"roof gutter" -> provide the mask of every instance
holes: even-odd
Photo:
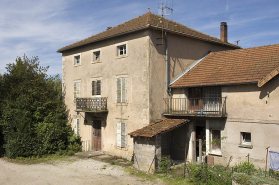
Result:
[[[72,49],[86,45],[97,42],[108,39],[124,35],[126,34],[135,32],[146,29],[152,26],[149,25],[138,29],[125,32],[118,34],[103,38],[99,39],[89,42],[76,46],[73,46],[69,48],[65,49],[58,50],[55,52],[62,53],[64,51]],[[66,45],[65,47],[67,47]]]
[[[161,30],[162,29],[151,25],[147,25],[147,26],[137,29],[125,32],[118,34],[103,38],[99,39],[89,42],[76,46],[72,46],[72,47],[65,49],[58,49],[57,51],[58,53],[62,53],[64,51],[72,49],[89,44],[97,42],[108,39],[124,35],[126,34],[135,32],[149,28],[152,28],[157,30]],[[177,32],[166,29],[163,29],[166,31],[170,33],[171,33],[179,35],[188,37],[193,38],[200,40],[217,44],[223,45],[234,48],[241,49],[241,47],[227,44],[225,43],[218,42],[205,39],[198,37],[192,36],[190,35]],[[67,47],[66,45],[65,47]]]
[[[169,87],[174,89],[177,88],[186,88],[195,87],[199,87],[214,86],[220,86],[235,85],[239,85],[250,84],[254,84],[259,82],[257,81],[250,81],[252,82],[247,82],[231,83],[215,84],[201,85],[185,86]]]
[[[200,62],[207,56],[208,56],[210,52],[208,53],[203,57],[200,59],[196,61],[192,64],[184,71],[173,79],[170,83],[169,85],[172,85],[174,83],[188,72]]]

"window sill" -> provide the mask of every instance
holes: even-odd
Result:
[[[116,103],[116,106],[128,106],[128,103]]]
[[[127,53],[126,55],[115,56],[117,57],[114,59],[119,59],[128,57]]]
[[[102,60],[97,60],[99,61],[95,61],[91,62],[92,64],[101,63],[102,63]]]
[[[245,144],[239,144],[238,147],[243,148],[247,148],[252,149],[253,147],[253,145]]]
[[[119,150],[128,151],[128,147],[127,146],[125,147],[121,147],[115,146],[115,148]]]
[[[77,67],[82,65],[80,64],[78,65],[73,65],[73,67]]]
[[[218,157],[222,157],[222,152],[220,151],[213,151],[209,152],[209,155],[218,156]]]

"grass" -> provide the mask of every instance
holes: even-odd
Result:
[[[177,168],[170,171],[166,176],[166,173],[155,173],[153,174],[147,173],[133,169],[132,167],[124,167],[124,170],[132,175],[140,178],[144,181],[146,180],[153,181],[157,181],[159,180],[164,182],[168,184],[177,185],[186,185],[193,184],[187,179],[183,179],[182,175],[179,173],[177,173],[177,171],[181,171],[182,166]],[[176,175],[179,174],[181,175]]]
[[[76,161],[78,158],[71,156],[66,156],[54,154],[50,155],[49,155],[41,157],[31,157],[27,158],[19,157],[15,159],[10,159],[6,157],[1,158],[8,162],[20,164],[25,164],[29,165],[34,164],[38,164],[42,163],[49,164],[53,164],[59,162],[67,162],[67,163]]]

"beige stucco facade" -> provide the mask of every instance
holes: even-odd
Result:
[[[83,150],[89,150],[93,149],[93,130],[92,125],[95,120],[101,120],[101,150],[108,153],[125,157],[130,159],[133,154],[133,139],[128,136],[128,133],[141,128],[158,119],[162,119],[164,104],[163,98],[168,96],[166,89],[166,74],[165,45],[160,45],[161,32],[153,29],[147,29],[92,43],[62,52],[62,73],[63,87],[65,95],[65,101],[71,118],[70,123],[74,128],[74,123],[73,119],[80,118],[79,133],[83,142]],[[210,51],[215,51],[233,49],[223,45],[217,44],[177,35],[170,33],[167,35],[170,66],[170,80],[179,74],[195,61],[201,58]],[[80,82],[80,98],[93,98],[92,94],[91,81],[95,79],[101,79],[101,97],[107,97],[107,113],[94,113],[76,112],[76,104],[74,101],[74,82]],[[119,76],[126,78],[127,102],[122,104],[116,103],[117,89],[116,80]],[[121,148],[117,146],[117,123],[118,119],[126,123],[126,147]],[[117,56],[117,46],[125,44],[127,52],[125,56]],[[100,51],[101,55],[101,61],[93,63],[93,51]],[[80,65],[74,66],[74,58],[77,54],[80,55]],[[87,121],[85,124],[83,116]]]
[[[226,98],[226,107],[227,115],[224,117],[220,117],[216,118],[208,116],[204,116],[186,117],[192,121],[189,125],[189,130],[191,133],[189,144],[188,160],[193,160],[193,150],[195,150],[191,143],[195,140],[195,126],[203,126],[205,128],[206,148],[206,155],[210,155],[214,156],[214,163],[217,164],[228,165],[232,166],[241,162],[247,161],[247,156],[249,153],[249,160],[257,167],[264,168],[266,164],[266,149],[268,146],[270,150],[279,151],[279,134],[279,110],[279,78],[276,77],[262,87],[258,87],[256,83],[251,84],[233,85],[220,86],[221,90],[221,96]],[[221,152],[215,153],[211,151],[211,134],[212,130],[220,130],[221,137],[224,137],[221,141]],[[188,88],[173,89],[174,97],[179,98],[188,98]],[[251,137],[251,143],[247,145],[242,145],[242,133],[250,133]],[[199,125],[199,120],[205,124]],[[269,156],[267,163],[269,167]]]

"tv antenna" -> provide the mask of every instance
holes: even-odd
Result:
[[[236,41],[237,45],[239,45],[237,44],[241,41],[239,40]]]
[[[164,4],[163,2],[158,4],[158,14],[161,15],[160,21],[159,22],[162,26],[161,25],[162,29],[162,37],[157,39],[162,39],[162,44],[156,44],[159,45],[163,45],[163,32],[164,28],[168,28],[167,22],[168,23],[164,18],[166,16],[174,15],[173,14],[173,0],[167,0],[166,0]],[[171,3],[169,2],[171,1]],[[169,5],[171,4],[171,6]]]

